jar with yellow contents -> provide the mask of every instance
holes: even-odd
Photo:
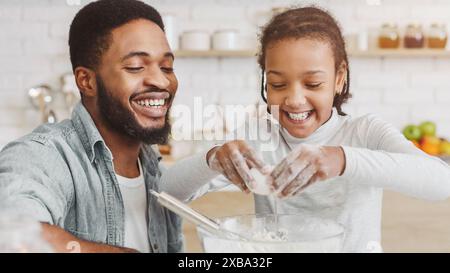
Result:
[[[445,24],[441,24],[433,23],[428,31],[427,40],[428,47],[434,49],[442,49],[446,48],[448,36],[446,26]]]
[[[379,48],[384,49],[394,49],[399,47],[400,45],[400,37],[397,25],[393,24],[386,23],[384,24],[383,24],[380,30],[378,38],[378,44]]]

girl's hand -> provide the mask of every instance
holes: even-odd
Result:
[[[345,168],[345,156],[342,147],[317,146],[301,144],[291,151],[274,169],[271,174],[273,190],[277,193],[278,197],[283,198],[287,198],[302,192],[305,188],[318,181],[324,180],[338,176],[342,174]]]
[[[255,152],[245,141],[239,140],[224,143],[222,146],[216,147],[209,151],[207,155],[207,161],[210,168],[221,173],[229,180],[243,191],[249,193],[248,185],[254,184],[254,179],[250,172],[250,168],[256,168],[262,173],[269,174],[268,170],[270,169],[259,157]]]

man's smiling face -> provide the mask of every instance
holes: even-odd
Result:
[[[168,120],[169,110],[178,86],[177,79],[173,71],[174,56],[171,51],[164,33],[159,26],[149,20],[139,19],[130,22],[113,30],[110,36],[109,47],[103,54],[96,72],[97,86],[97,102],[102,121],[111,129],[147,143],[163,143],[167,138],[170,128]]]

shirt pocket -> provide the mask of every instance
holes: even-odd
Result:
[[[170,253],[180,253],[184,252],[184,236],[182,235],[178,236],[175,237],[177,238],[173,240],[168,242],[168,247],[167,252]]]

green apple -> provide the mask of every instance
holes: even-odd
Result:
[[[434,123],[430,121],[427,121],[420,124],[419,127],[421,131],[423,136],[435,136],[436,132],[436,127],[435,123]]]
[[[407,139],[412,141],[413,140],[419,141],[422,136],[422,133],[418,126],[414,125],[408,125],[403,129],[403,133],[404,135]]]

